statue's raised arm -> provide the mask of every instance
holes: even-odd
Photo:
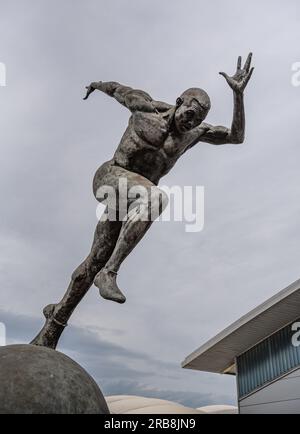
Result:
[[[206,142],[214,145],[233,144],[240,144],[244,142],[245,134],[245,120],[244,97],[244,91],[254,71],[254,67],[251,68],[252,57],[252,53],[250,53],[243,68],[241,55],[238,59],[236,73],[231,77],[224,72],[219,72],[226,80],[233,91],[234,99],[234,110],[231,128],[229,128],[222,126],[215,126],[204,123],[198,127],[199,134],[197,137],[197,131],[195,131],[195,141],[193,145],[199,142]],[[207,131],[203,136],[203,126],[207,126]]]

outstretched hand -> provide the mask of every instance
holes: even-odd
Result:
[[[237,68],[237,70],[234,76],[230,77],[224,72],[220,72],[220,76],[221,74],[226,80],[230,87],[236,92],[242,94],[244,91],[253,73],[254,69],[254,67],[251,68],[252,54],[253,53],[250,53],[243,68],[242,67],[242,59],[241,55],[238,59]]]
[[[94,82],[92,83],[88,86],[86,86],[87,91],[86,95],[83,99],[83,100],[87,100],[91,93],[92,93],[96,90],[97,86],[99,83]]]

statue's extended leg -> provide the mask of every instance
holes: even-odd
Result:
[[[124,260],[131,252],[147,232],[153,222],[166,207],[168,200],[165,193],[158,188],[152,186],[151,199],[149,195],[145,198],[141,197],[138,206],[130,211],[125,222],[123,222],[122,228],[114,250],[105,266],[98,273],[93,283],[99,288],[101,297],[120,303],[123,303],[127,300],[118,287],[116,280],[119,269]]]
[[[120,231],[122,223],[118,222],[113,222],[103,219],[98,223],[95,233],[94,240],[90,254],[87,258],[74,272],[68,288],[63,298],[58,304],[47,306],[44,310],[44,314],[46,318],[46,322],[43,328],[36,338],[30,343],[35,345],[44,346],[55,349],[59,339],[66,325],[74,310],[91,287],[94,279],[99,270],[104,266],[110,257],[116,244]]]

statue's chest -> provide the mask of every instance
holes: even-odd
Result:
[[[132,126],[137,136],[147,143],[151,145],[159,148],[163,145],[168,136],[168,122],[163,118],[159,115],[154,113],[140,113],[140,112],[133,115],[132,120]]]
[[[181,155],[187,144],[185,141],[184,137],[178,137],[169,131],[168,121],[160,115],[152,113],[138,113],[133,115],[132,120],[132,126],[137,136],[150,145],[164,152],[168,157],[172,158]]]
[[[184,138],[175,136],[173,133],[169,133],[169,134],[163,144],[162,149],[167,156],[172,159],[173,158],[177,159],[178,158],[182,155],[187,145],[187,144]]]

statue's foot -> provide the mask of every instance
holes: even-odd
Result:
[[[117,285],[116,280],[117,274],[114,272],[106,269],[102,269],[96,276],[94,282],[95,286],[99,288],[100,295],[105,299],[113,301],[122,304],[126,302],[126,298],[120,290]]]
[[[43,313],[46,319],[46,322],[44,326],[37,336],[31,341],[31,345],[41,346],[50,348],[55,350],[60,336],[62,332],[64,327],[60,326],[54,317],[54,312],[57,305],[55,304],[50,304],[43,309]]]

